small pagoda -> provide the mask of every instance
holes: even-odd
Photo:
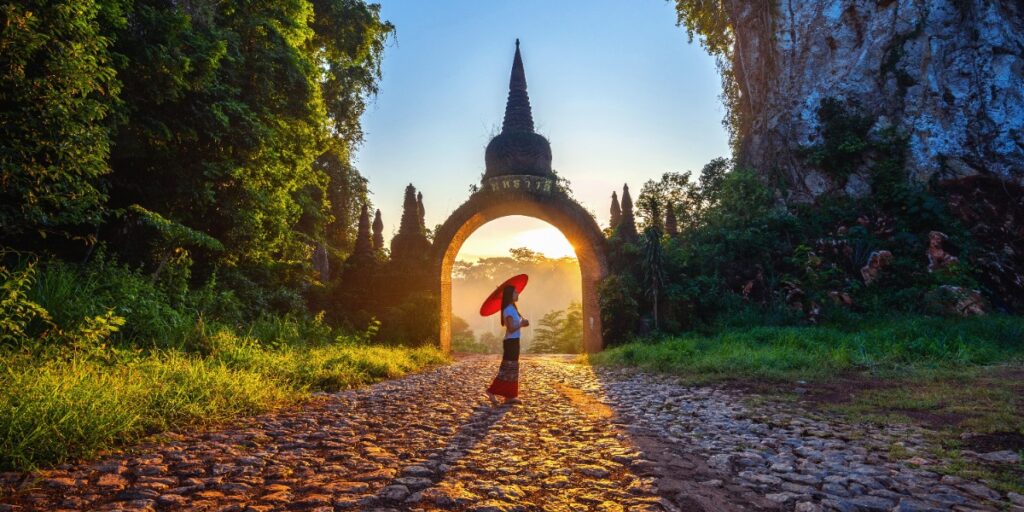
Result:
[[[552,169],[552,154],[550,144],[546,138],[535,132],[519,40],[517,39],[510,79],[507,103],[501,132],[490,141],[485,152],[486,169],[483,176],[481,192],[495,192],[517,190],[549,193],[557,190],[557,177]]]

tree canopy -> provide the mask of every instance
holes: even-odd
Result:
[[[383,48],[394,27],[380,18],[379,7],[360,0],[314,0],[187,2],[156,0],[17,0],[0,9],[0,163],[4,178],[0,197],[1,244],[19,249],[40,250],[77,258],[99,242],[114,248],[124,262],[155,266],[161,257],[137,242],[156,224],[136,222],[141,217],[216,242],[196,245],[195,262],[207,275],[217,267],[251,285],[297,289],[312,276],[311,257],[315,248],[326,245],[337,264],[352,250],[360,208],[368,206],[366,181],[351,164],[350,155],[363,138],[359,120],[368,97],[376,93]]]

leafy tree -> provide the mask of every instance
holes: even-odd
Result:
[[[634,335],[639,318],[639,305],[637,298],[640,294],[639,287],[631,274],[614,273],[603,279],[599,287],[599,300],[602,322],[603,338],[606,344],[613,345],[624,343],[630,340]]]
[[[493,347],[483,342],[478,342],[468,323],[463,318],[453,315],[451,321],[452,336],[451,340],[452,346],[452,351],[458,353],[491,353]]]
[[[664,261],[661,242],[662,234],[658,227],[652,226],[645,229],[644,234],[643,246],[644,252],[642,264],[643,269],[645,294],[652,299],[652,313],[655,331],[659,328],[659,318],[658,301],[665,283]]]
[[[309,278],[312,249],[326,243],[329,256],[339,263],[353,248],[360,206],[368,202],[366,181],[350,164],[350,153],[363,137],[358,122],[366,97],[375,93],[383,44],[393,27],[379,18],[378,8],[357,0],[291,0],[284,2],[166,2],[162,0],[136,0],[128,24],[116,33],[117,72],[124,85],[121,96],[124,106],[111,160],[111,205],[119,209],[134,204],[222,241],[229,251],[196,254],[202,268],[222,267],[227,281],[247,290],[280,287],[297,291]],[[131,232],[122,235],[123,226],[112,226],[122,252],[132,254]]]
[[[658,185],[654,182],[649,180],[644,186],[638,199],[637,209],[643,220],[643,224],[645,228],[653,227],[662,232],[664,231],[664,217],[662,207],[668,201],[659,194],[650,193],[650,188]]]
[[[351,164],[347,155],[342,152],[341,144],[332,140],[327,151],[320,155],[314,164],[315,168],[328,176],[327,196],[330,206],[329,212],[331,217],[325,228],[325,240],[333,250],[335,257],[343,259],[353,250],[359,215],[363,203],[370,206],[368,182]]]
[[[582,351],[583,328],[582,311],[582,306],[580,302],[572,302],[566,310],[557,310],[549,312],[542,317],[534,329],[534,336],[529,350],[534,353],[578,353]]]
[[[101,177],[109,172],[108,158],[110,151],[110,116],[117,103],[120,86],[110,49],[111,44],[110,29],[125,23],[124,3],[117,0],[23,0],[0,5],[0,173],[3,177],[0,197],[0,243],[15,244],[15,238],[40,237],[56,234],[91,242],[92,228],[104,220],[106,193]]]
[[[665,225],[665,231],[668,236],[673,237],[679,234],[678,225],[675,212],[675,206],[670,202],[666,204]]]

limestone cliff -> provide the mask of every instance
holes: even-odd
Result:
[[[912,178],[955,177],[983,173],[1021,184],[1024,177],[1024,0],[717,0],[733,31],[731,66],[737,88],[732,107],[741,121],[735,128],[740,147],[739,161],[766,172],[780,172],[787,183],[791,200],[808,200],[830,190],[843,189],[854,196],[868,192],[865,177],[855,174],[838,184],[800,156],[799,147],[815,143],[820,136],[816,111],[822,99],[828,97],[859,103],[864,112],[901,130],[909,139],[907,161]]]

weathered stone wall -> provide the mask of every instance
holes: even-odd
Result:
[[[833,183],[800,156],[798,148],[818,141],[817,107],[824,97],[857,101],[866,113],[878,118],[880,124],[893,124],[909,137],[908,162],[912,178],[924,180],[936,175],[953,178],[986,172],[1021,184],[1024,176],[1024,1],[1012,0],[722,0],[734,27],[736,42],[732,66],[740,90],[739,113],[744,122],[740,128],[741,162],[764,172],[781,172],[790,187],[790,200],[807,200],[832,189],[844,189],[850,194],[866,193],[864,176],[853,175],[847,183]]]

